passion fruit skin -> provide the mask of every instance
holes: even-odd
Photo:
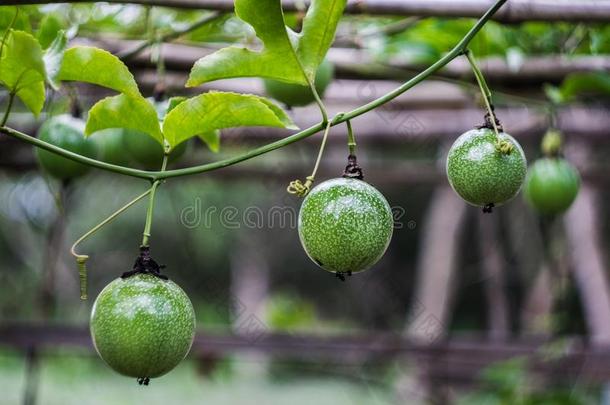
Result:
[[[270,79],[264,79],[264,85],[266,94],[288,106],[304,106],[313,103],[315,99],[311,89],[307,86],[291,83],[287,83]],[[325,60],[319,65],[314,83],[317,92],[321,98],[334,76],[334,66],[327,60]]]
[[[91,158],[97,158],[97,146],[94,141],[84,137],[85,121],[67,114],[52,117],[45,121],[39,129],[38,134],[39,139],[72,152]],[[90,167],[42,149],[37,147],[36,156],[40,167],[50,175],[60,180],[66,180],[78,177],[87,173],[90,169]]]
[[[527,170],[527,161],[520,144],[511,136],[505,133],[500,133],[500,140],[510,143],[513,147],[511,152],[507,154],[497,150],[498,141],[494,131],[486,128],[470,130],[461,135],[453,144],[448,154],[446,168],[448,179],[452,187],[461,198],[474,206],[500,205],[510,200],[517,195],[523,184]]]
[[[91,313],[90,330],[94,345],[101,358],[113,369],[122,375],[138,378],[152,378],[162,376],[178,365],[188,353],[193,341],[195,329],[195,317],[192,304],[185,292],[174,282],[146,274],[138,274],[125,279],[118,278],[106,286],[96,299]]]
[[[525,200],[532,208],[541,214],[549,216],[561,214],[567,210],[576,198],[580,187],[580,176],[576,168],[563,158],[543,158],[536,161],[530,168],[525,182],[524,191]]]
[[[385,253],[393,233],[393,217],[391,208],[384,196],[375,188],[362,180],[341,178],[336,178],[324,182],[313,188],[304,200],[299,213],[298,224],[299,237],[306,252],[313,262],[325,270],[334,273],[361,272],[373,266]]]

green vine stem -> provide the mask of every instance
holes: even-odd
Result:
[[[295,194],[300,197],[304,197],[308,194],[315,179],[316,174],[318,170],[326,145],[329,132],[331,125],[331,121],[327,122],[322,141],[315,164],[311,175],[307,177],[305,183],[303,183],[298,179],[290,182],[289,186],[287,188],[287,192],[291,194]]]
[[[304,130],[282,139],[251,150],[243,154],[215,162],[186,168],[161,172],[139,170],[110,164],[93,159],[65,150],[13,129],[5,126],[0,126],[0,133],[11,136],[77,162],[101,169],[125,175],[154,181],[197,174],[227,167],[289,145],[313,135],[325,128],[325,124],[321,122]],[[432,65],[392,91],[347,113],[338,115],[329,121],[331,127],[355,118],[383,105],[404,93],[441,69],[454,59],[463,54],[474,37],[494,14],[505,4],[507,0],[497,0],[453,49]]]
[[[70,252],[76,259],[79,271],[81,299],[83,300],[87,299],[87,272],[86,263],[89,258],[89,255],[80,254],[75,251],[78,245],[95,233],[103,227],[111,222],[129,208],[151,193],[152,188],[135,198],[113,213],[108,217],[87,232],[74,242],[71,248]]]
[[[154,181],[150,190],[149,204],[147,211],[145,227],[143,232],[143,236],[141,246],[145,247],[149,246],[149,240],[151,235],[151,231],[156,191],[162,180]],[[165,171],[168,161],[168,153],[165,153],[163,159],[161,170],[161,172]]]

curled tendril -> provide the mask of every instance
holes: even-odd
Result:
[[[80,287],[80,296],[81,300],[87,300],[87,270],[86,263],[90,256],[84,255],[77,255],[76,259],[79,271]]]
[[[298,179],[290,182],[289,186],[287,188],[287,193],[294,194],[300,197],[305,197],[310,191],[314,181],[314,177],[309,175],[306,179],[305,183],[303,183]]]
[[[514,145],[510,142],[506,140],[499,140],[496,144],[496,151],[497,151],[502,154],[506,155],[510,155],[511,153],[514,149]]]

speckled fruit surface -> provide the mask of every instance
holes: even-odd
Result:
[[[95,348],[104,361],[117,372],[127,376],[139,378],[154,378],[165,374],[174,368],[189,352],[194,337],[195,325],[194,311],[190,300],[183,290],[174,282],[163,280],[148,274],[139,274],[125,279],[118,278],[107,285],[96,299],[91,314],[90,329]]]
[[[79,118],[75,118],[70,115],[59,115],[47,119],[40,127],[38,133],[38,138],[44,141],[67,150],[92,158],[97,158],[97,147],[94,141],[84,137],[85,122]],[[41,168],[52,176],[58,179],[65,180],[81,176],[88,172],[90,167],[76,162],[39,148],[36,148],[36,153],[37,159]]]
[[[524,190],[525,199],[532,208],[544,215],[557,215],[567,210],[575,199],[578,193],[580,185],[580,177],[578,171],[568,162],[564,159],[560,158],[544,158],[535,162],[530,168],[526,180]]]
[[[309,87],[297,84],[283,82],[269,79],[264,79],[264,85],[267,95],[289,106],[305,106],[315,101],[313,94]],[[318,67],[314,84],[319,96],[322,97],[327,87],[333,79],[334,73],[334,66],[329,61],[325,60]]]
[[[363,181],[355,179],[336,178],[324,182],[313,188],[304,200],[299,213],[298,226],[300,240],[309,257],[322,268],[330,272],[359,272],[368,269],[382,257],[390,241],[393,231],[393,217],[391,208],[382,194],[372,186]]]
[[[505,133],[500,133],[500,139],[513,144],[513,149],[510,154],[504,154],[496,150],[497,140],[493,130],[484,128],[471,130],[461,135],[453,144],[448,154],[446,168],[449,181],[452,187],[464,200],[473,205],[484,206],[489,204],[500,205],[513,198],[519,191],[524,181],[527,170],[527,162],[521,146],[514,138]]]

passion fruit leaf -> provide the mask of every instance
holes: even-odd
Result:
[[[84,46],[77,46],[67,50],[65,53],[58,78],[63,81],[78,81],[90,83],[109,88],[131,96],[141,96],[136,81],[131,73],[123,62],[115,56],[108,52],[99,48]]]
[[[198,136],[208,147],[211,151],[215,153],[219,152],[220,148],[220,130],[214,130],[212,131],[206,131],[202,133],[198,134]]]
[[[316,70],[323,60],[334,39],[337,26],[346,5],[346,0],[318,0],[313,2],[309,8],[303,23],[303,27],[300,34],[292,33],[298,40],[297,51],[297,55],[305,72],[309,79],[313,81],[316,75]]]
[[[191,71],[186,87],[193,87],[216,79],[239,77],[261,77],[307,85],[306,75],[313,80],[318,65],[323,59],[334,38],[336,27],[345,6],[347,0],[314,0],[311,5],[305,18],[303,32],[297,34],[286,28],[280,0],[235,0],[235,11],[238,17],[252,26],[264,46],[263,51],[254,51],[238,46],[233,46],[219,50],[198,60]]]
[[[17,30],[28,32],[32,32],[32,29],[29,18],[27,14],[23,12],[23,8],[28,8],[23,6],[2,6],[0,9],[0,34],[4,34],[5,31],[10,28]],[[18,7],[20,10],[16,18],[15,17]]]
[[[176,106],[166,117],[163,124],[164,136],[172,147],[184,141],[205,131],[211,131],[226,128],[244,126],[264,126],[297,129],[293,122],[283,110],[265,98],[253,95],[224,92],[208,92],[183,102]]]
[[[57,13],[47,13],[40,22],[39,28],[36,33],[36,36],[41,45],[43,49],[47,49],[55,41],[58,36],[60,32],[64,30],[67,24],[65,18],[61,14]]]
[[[59,88],[59,82],[57,79],[61,66],[68,40],[64,30],[57,32],[57,36],[46,50],[43,56],[47,77],[47,81],[52,88],[56,90]]]
[[[42,109],[45,98],[45,92],[44,83],[46,76],[45,65],[43,59],[43,52],[41,47],[37,40],[31,35],[22,31],[11,30],[7,36],[4,44],[0,50],[0,83],[7,88],[10,92],[15,93],[34,114],[38,115]]]
[[[100,130],[111,128],[123,128],[135,130],[149,135],[162,145],[164,138],[159,123],[157,112],[152,104],[147,100],[141,96],[131,96],[124,94],[105,98],[94,105],[89,112],[85,133],[88,136]]]
[[[288,80],[303,84],[307,84],[294,50],[290,42],[285,24],[280,0],[235,0],[235,12],[238,17],[253,27],[257,36],[264,43],[264,49],[260,52],[247,49],[240,46],[232,46],[225,48],[199,59],[195,64],[186,85],[192,87],[211,81],[224,78],[257,76]]]
[[[188,100],[188,98],[183,96],[175,96],[177,97],[173,97],[168,100],[168,105],[166,113],[166,115],[170,112],[177,106],[181,103],[187,100]]]

